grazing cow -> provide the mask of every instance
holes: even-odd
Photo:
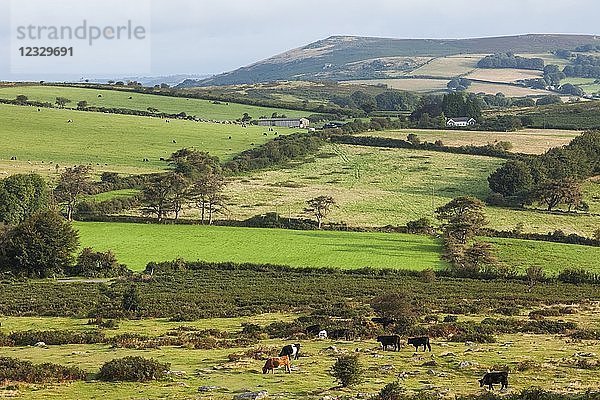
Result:
[[[160,157],[159,160],[161,161],[165,161],[165,158],[164,157]]]
[[[173,138],[172,143],[176,144],[177,143],[176,140],[175,141]]]
[[[100,98],[103,96],[100,94],[99,93],[97,97]]]
[[[280,357],[275,357],[267,359],[263,368],[263,374],[266,374],[271,371],[274,375],[274,370],[281,366],[285,366],[285,371],[291,374],[290,360],[288,356],[284,356]]]
[[[350,330],[348,329],[336,329],[329,332],[329,337],[335,339],[345,339],[343,340],[349,341],[352,339],[352,335]]]
[[[425,336],[426,337],[418,337],[410,338],[408,339],[408,343],[409,345],[413,345],[415,348],[415,353],[421,345],[422,345],[425,352],[428,349],[431,353],[431,348],[430,344],[429,337]]]
[[[372,318],[371,321],[377,324],[381,325],[385,328],[390,325],[395,323],[395,321],[393,318],[385,317],[380,318],[378,317],[374,317],[376,318]]]
[[[321,329],[320,325],[316,324],[318,325],[314,325],[308,326],[305,330],[305,332],[308,336],[309,335],[317,336],[321,330]]]
[[[397,335],[392,335],[390,336],[378,336],[376,340],[382,345],[384,351],[387,350],[388,345],[389,346],[393,346],[393,350],[395,351],[399,351],[401,346],[401,340],[399,336]]]
[[[297,344],[292,344],[284,346],[281,351],[278,357],[287,356],[291,359],[297,360],[299,356],[300,346],[301,348],[300,344],[296,343]]]
[[[487,385],[490,390],[493,390],[493,384],[501,384],[501,390],[507,388],[508,388],[508,371],[502,371],[500,372],[488,372],[484,374],[483,378],[479,380],[480,386],[481,388]]]
[[[318,337],[320,339],[326,339],[328,336],[328,334],[326,330],[321,330],[320,332],[319,330]]]

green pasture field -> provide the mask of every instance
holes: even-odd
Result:
[[[177,113],[184,112],[189,115],[194,115],[202,119],[219,120],[235,120],[241,118],[245,112],[257,120],[260,116],[270,117],[275,112],[291,117],[306,116],[307,112],[278,108],[262,107],[233,103],[227,103],[215,104],[211,101],[191,98],[186,98],[137,93],[121,90],[104,90],[87,88],[48,86],[9,86],[0,88],[0,98],[13,99],[18,95],[25,95],[31,100],[49,102],[54,104],[56,97],[64,97],[71,100],[67,107],[76,109],[78,101],[87,101],[89,106],[113,108],[122,108],[145,111],[150,107],[155,108],[164,113]]]
[[[500,261],[506,265],[516,267],[520,273],[524,273],[527,268],[531,266],[535,266],[542,267],[546,274],[551,275],[556,275],[561,271],[567,268],[574,269],[583,269],[597,273],[600,273],[600,248],[597,247],[528,240],[497,238],[485,238],[484,240],[493,244],[497,256]]]
[[[508,393],[514,393],[532,386],[555,391],[583,391],[597,388],[597,370],[580,368],[568,363],[579,358],[573,354],[583,351],[593,354],[589,359],[596,360],[600,347],[596,341],[569,341],[562,335],[540,334],[511,334],[497,336],[497,343],[481,344],[452,343],[439,338],[432,341],[432,353],[414,352],[412,348],[404,347],[399,352],[383,351],[375,340],[338,341],[301,339],[301,357],[292,363],[292,374],[286,374],[279,369],[274,375],[263,375],[261,369],[265,361],[243,358],[238,361],[229,361],[228,355],[259,347],[276,352],[289,341],[278,339],[264,339],[254,346],[227,349],[199,350],[168,346],[144,350],[113,348],[106,344],[50,346],[46,349],[33,347],[2,347],[2,355],[31,361],[36,363],[49,362],[80,367],[94,375],[105,361],[126,356],[142,356],[170,363],[172,371],[183,371],[169,379],[142,384],[122,382],[108,383],[94,380],[67,384],[15,385],[2,390],[6,396],[20,395],[29,399],[106,399],[163,398],[176,399],[207,398],[225,400],[245,391],[267,390],[269,397],[291,399],[321,399],[325,396],[355,396],[359,393],[376,394],[385,384],[399,380],[409,395],[425,391],[451,395],[484,393],[477,381],[487,370],[506,365],[510,368]],[[141,332],[137,324],[143,327],[143,334],[155,336],[182,325],[203,329],[213,328],[233,332],[239,331],[244,321],[264,325],[287,316],[267,314],[258,316],[228,319],[209,319],[192,322],[172,323],[162,319],[135,321],[120,321],[118,330],[104,330],[109,337],[117,334]],[[91,329],[86,320],[62,318],[25,318],[2,318],[2,333],[26,329],[46,330],[50,327],[83,330]],[[365,369],[363,383],[348,389],[341,389],[328,372],[339,354],[356,353]],[[581,324],[599,328],[593,309],[584,309],[574,316],[566,316]],[[203,394],[197,392],[200,386],[217,386],[222,389]],[[478,321],[487,316],[477,315],[458,319]],[[518,366],[526,361],[531,367],[521,371]],[[435,366],[424,365],[435,359]],[[336,351],[326,349],[335,345]]]
[[[32,170],[49,173],[55,172],[56,165],[90,164],[97,169],[121,172],[155,172],[166,168],[167,164],[159,159],[169,157],[174,151],[186,147],[193,147],[202,151],[207,151],[225,160],[242,151],[264,143],[274,137],[263,135],[265,129],[255,126],[244,127],[234,124],[202,123],[184,120],[170,120],[169,124],[165,120],[157,118],[86,112],[64,109],[52,109],[7,105],[0,105],[0,170]],[[280,129],[281,134],[293,133],[291,128]],[[9,161],[12,156],[17,156],[17,161]],[[142,162],[145,157],[150,162]]]
[[[225,190],[229,200],[227,217],[234,219],[243,219],[256,215],[274,211],[284,216],[301,217],[307,200],[320,195],[332,195],[338,204],[328,217],[328,221],[345,222],[352,226],[370,226],[403,225],[412,220],[429,216],[435,223],[434,210],[458,196],[471,195],[484,200],[490,193],[487,178],[494,170],[503,164],[504,160],[488,157],[413,150],[341,145],[326,145],[320,155],[309,161],[274,170],[256,172],[245,176],[234,178]],[[600,216],[595,215],[558,212],[549,213],[541,210],[515,210],[488,206],[486,212],[492,228],[511,230],[521,221],[524,226],[524,232],[548,233],[558,229],[590,236],[600,224]],[[188,215],[198,215],[187,211]]]
[[[383,268],[398,268],[418,270],[430,268],[436,269],[444,267],[445,263],[440,260],[441,242],[425,236],[399,234],[313,231],[186,225],[168,225],[121,223],[76,222],[74,226],[79,230],[81,247],[92,247],[97,250],[112,250],[120,261],[133,270],[142,270],[149,261],[165,261],[180,258],[218,262],[225,261],[280,264],[298,267],[335,267],[351,269],[364,267]]]
[[[119,198],[128,198],[133,196],[139,193],[140,191],[136,189],[121,189],[119,190],[115,190],[107,192],[103,192],[89,197],[91,199],[98,201],[105,201],[114,199]]]
[[[395,130],[377,131],[361,133],[360,136],[369,136],[402,139],[406,140],[407,135],[411,133],[416,134],[421,140],[433,143],[437,140],[442,140],[444,145],[453,146],[463,146],[470,145],[481,146],[502,141],[509,141],[513,146],[510,151],[531,154],[542,154],[550,148],[562,146],[568,144],[571,140],[579,135],[579,132],[570,130],[546,129],[524,129],[514,132],[473,131],[465,130],[437,130],[415,129],[399,129]]]

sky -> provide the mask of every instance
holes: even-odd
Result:
[[[136,0],[147,3],[149,31],[149,60],[148,69],[127,71],[137,76],[153,76],[179,74],[210,74],[228,71],[332,35],[348,35],[405,38],[463,38],[535,33],[563,33],[600,34],[596,19],[600,12],[600,1],[590,0],[338,0]],[[68,70],[76,70],[65,75],[50,67],[25,74],[12,74],[11,69],[16,48],[11,40],[14,30],[11,24],[10,0],[0,0],[0,80],[46,79],[53,80],[67,79],[89,73],[88,64],[82,61],[73,62]],[[135,19],[138,13],[107,6],[105,11],[93,11],[94,16],[109,21],[117,17]],[[110,58],[133,58],[130,52],[124,51],[95,61],[100,68]],[[55,3],[47,0],[18,0],[19,7],[28,3],[44,2],[45,6]],[[79,0],[80,4],[104,4],[106,0]],[[72,11],[67,7],[57,15],[67,16]],[[122,5],[129,0],[121,0]]]

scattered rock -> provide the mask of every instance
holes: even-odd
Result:
[[[181,370],[171,370],[167,372],[167,375],[171,375],[177,377],[186,377],[187,375],[187,373],[185,371]]]
[[[456,354],[452,352],[446,352],[439,355],[442,357],[456,357]]]
[[[595,357],[596,355],[595,353],[591,352],[579,352],[574,354],[575,357]]]
[[[325,347],[325,351],[331,351],[336,352],[338,351],[336,346],[334,345],[332,345],[330,346],[326,348]]]
[[[422,365],[422,366],[429,367],[434,367],[438,365],[436,361],[435,360],[431,360],[431,361],[424,362]]]
[[[259,400],[268,397],[268,393],[265,389],[261,391],[255,392],[247,392],[239,394],[234,396],[233,400]]]
[[[476,362],[466,361],[462,361],[458,364],[458,368],[468,368],[477,365],[477,363]]]
[[[385,364],[387,365],[382,365],[378,368],[383,372],[389,372],[394,370],[395,368],[394,366],[390,364]]]
[[[198,388],[199,393],[200,392],[204,392],[219,391],[223,391],[227,389],[217,386],[202,386]]]

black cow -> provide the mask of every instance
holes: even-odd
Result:
[[[480,387],[488,386],[490,390],[493,390],[493,384],[501,384],[501,390],[508,387],[508,371],[502,371],[500,372],[488,372],[484,374],[483,378],[479,380]]]
[[[372,318],[371,321],[377,324],[383,325],[384,328],[388,328],[386,327],[392,324],[396,322],[395,321],[393,318],[383,317],[374,317],[376,318]]]
[[[312,326],[308,326],[305,330],[306,334],[310,335],[317,336],[321,330],[321,329],[320,325],[310,325]]]
[[[408,339],[408,343],[409,345],[413,345],[415,347],[415,351],[418,351],[419,346],[423,346],[425,352],[428,349],[431,353],[431,348],[430,344],[429,337],[425,336],[426,337],[418,337],[410,338]]]
[[[300,346],[301,348],[300,344],[296,343],[297,344],[292,344],[284,346],[281,351],[278,357],[287,356],[291,359],[297,360],[299,356]]]
[[[399,336],[397,335],[392,335],[390,336],[378,336],[376,340],[382,344],[383,350],[386,350],[388,346],[392,346],[394,347],[394,351],[400,351],[401,344],[401,340]]]
[[[350,330],[348,329],[337,329],[330,331],[328,334],[329,337],[333,339],[343,339],[349,342],[352,338],[352,334]]]

